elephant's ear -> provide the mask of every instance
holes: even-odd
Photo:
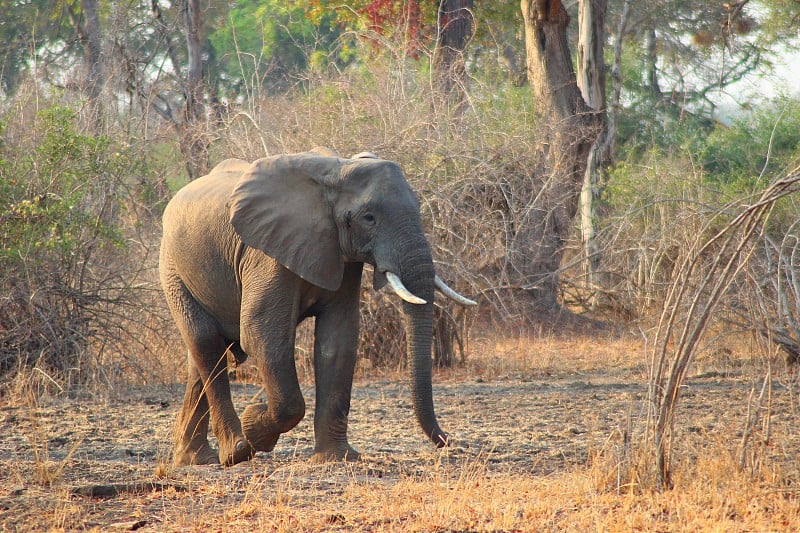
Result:
[[[336,182],[340,172],[340,159],[313,153],[303,153],[266,158],[257,161],[244,172],[234,188],[229,199],[230,223],[246,245],[259,249],[308,282],[328,290],[337,290],[341,283],[344,265],[339,246],[338,233],[333,218],[328,187]]]

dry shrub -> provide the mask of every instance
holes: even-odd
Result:
[[[361,327],[359,343],[361,356],[367,359],[371,365],[378,367],[406,366],[406,346],[403,313],[401,303],[393,294],[385,293],[376,294],[369,290],[362,290]],[[434,310],[434,325],[433,354],[434,364],[439,367],[450,367],[464,362],[467,330],[467,315],[462,309],[455,306],[452,310],[438,306]]]
[[[400,302],[390,294],[385,293],[373,294],[371,290],[362,290],[361,323],[359,346],[361,356],[367,359],[373,366],[382,367],[390,367],[404,365],[406,361],[405,333]]]
[[[700,242],[710,241],[712,236],[724,228],[736,214],[734,207],[741,192],[730,192],[706,180],[702,170],[692,166],[688,158],[655,156],[641,165],[618,164],[610,177],[601,208],[600,228],[597,233],[600,251],[598,276],[601,284],[587,293],[580,262],[579,244],[573,241],[565,259],[563,273],[565,300],[569,305],[628,320],[640,320],[646,324],[652,323],[674,284],[682,259]],[[718,243],[710,242],[697,259],[700,263],[693,276],[685,281],[695,290],[701,284],[703,276],[722,250]]]
[[[710,328],[717,310],[726,302],[736,302],[735,282],[745,271],[756,253],[758,237],[766,231],[770,215],[780,201],[790,198],[800,190],[800,167],[785,176],[775,180],[762,191],[731,203],[709,218],[701,227],[691,245],[679,255],[674,278],[668,289],[648,359],[650,416],[652,427],[652,443],[659,486],[671,487],[671,452],[674,433],[674,417],[681,390],[690,365]]]
[[[788,364],[800,364],[800,223],[792,220],[786,228],[777,228],[761,236],[753,257],[743,276],[736,280],[736,292],[741,295],[728,308],[730,322],[740,329],[752,332],[769,343],[780,348]],[[790,198],[789,212],[797,213],[799,208],[797,198]],[[763,352],[770,352],[768,347]]]
[[[7,289],[0,302],[0,377],[6,391],[15,387],[14,380],[25,380],[31,368],[49,377],[51,386],[64,391],[91,386],[112,390],[117,383],[152,379],[163,380],[164,368],[149,367],[162,347],[162,314],[154,267],[157,254],[154,218],[147,201],[152,197],[142,174],[147,171],[143,153],[136,150],[136,144],[107,134],[90,133],[70,102],[20,99],[8,112],[4,124],[4,143],[0,148],[0,213],[3,248],[0,254],[0,278]]]
[[[539,169],[540,155],[526,89],[481,86],[475,79],[465,106],[448,107],[432,96],[430,81],[409,58],[376,54],[374,61],[319,78],[303,80],[302,89],[245,103],[250,107],[231,114],[214,152],[214,160],[237,156],[250,160],[267,155],[308,150],[315,146],[326,146],[346,156],[366,150],[399,163],[421,200],[423,222],[433,250],[437,271],[448,284],[482,304],[478,312],[483,323],[532,323],[529,305],[531,287],[521,283],[519,270],[512,264],[509,251],[515,246],[531,213],[541,209],[536,195],[545,185]],[[388,324],[397,321],[395,306],[368,289],[362,302],[364,312],[362,344],[369,359],[378,364],[397,357],[402,327]],[[463,317],[447,302],[436,315],[445,335],[440,360],[444,365],[464,357],[458,345],[467,342],[464,328],[474,322],[475,311]]]

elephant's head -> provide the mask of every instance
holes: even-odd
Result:
[[[431,388],[431,343],[434,288],[438,286],[447,295],[467,305],[475,303],[454,293],[435,276],[430,248],[423,232],[418,199],[405,179],[398,165],[366,153],[347,159],[332,156],[330,152],[315,152],[269,157],[255,162],[239,179],[229,199],[230,221],[245,244],[261,250],[310,283],[334,292],[341,284],[345,262],[366,262],[374,266],[374,286],[379,289],[388,281],[394,290],[404,298],[409,361],[412,372],[412,391],[416,415],[426,434],[439,446],[445,445],[447,438],[438,425],[434,411]]]

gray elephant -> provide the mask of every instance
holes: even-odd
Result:
[[[414,410],[422,429],[437,446],[447,446],[447,437],[437,422],[432,397],[431,370],[432,309],[435,287],[465,306],[476,303],[452,291],[435,275],[430,248],[422,230],[418,200],[397,165],[366,152],[345,160],[325,148],[310,152],[270,157],[250,163],[236,159],[225,160],[205,176],[183,187],[166,206],[163,219],[164,232],[160,255],[160,274],[164,293],[188,351],[188,385],[176,425],[175,465],[218,463],[230,465],[250,459],[256,451],[272,451],[280,434],[291,430],[306,414],[294,360],[295,328],[303,319],[316,316],[314,354],[316,396],[314,461],[359,458],[347,441],[347,428],[359,327],[359,300],[363,263],[374,266],[373,286],[378,290],[388,282],[403,299]],[[249,356],[256,362],[265,387],[267,403],[248,405],[239,420],[232,402],[227,371],[228,352],[240,362]],[[207,439],[209,422],[220,445],[217,454]]]

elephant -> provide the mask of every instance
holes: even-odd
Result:
[[[440,428],[434,409],[431,376],[432,311],[435,288],[464,306],[476,303],[452,290],[435,273],[430,247],[423,232],[419,202],[398,165],[367,152],[346,159],[323,147],[306,152],[266,157],[251,163],[240,159],[226,159],[204,176],[181,188],[165,207],[159,262],[160,281],[169,307],[188,352],[188,382],[175,427],[174,465],[221,463],[228,466],[251,459],[257,451],[272,451],[280,435],[294,428],[305,415],[305,402],[300,388],[294,358],[296,326],[306,318],[315,317],[313,358],[316,396],[312,461],[359,460],[359,453],[348,444],[347,431],[359,330],[359,307],[362,273],[365,262],[373,266],[373,286],[377,291],[388,283],[402,299],[415,417],[425,433],[439,448],[448,445],[448,437]],[[227,367],[229,354],[240,364],[248,357],[256,363],[268,401],[246,406],[239,419],[232,401]],[[218,453],[208,443],[209,424],[218,442]]]

